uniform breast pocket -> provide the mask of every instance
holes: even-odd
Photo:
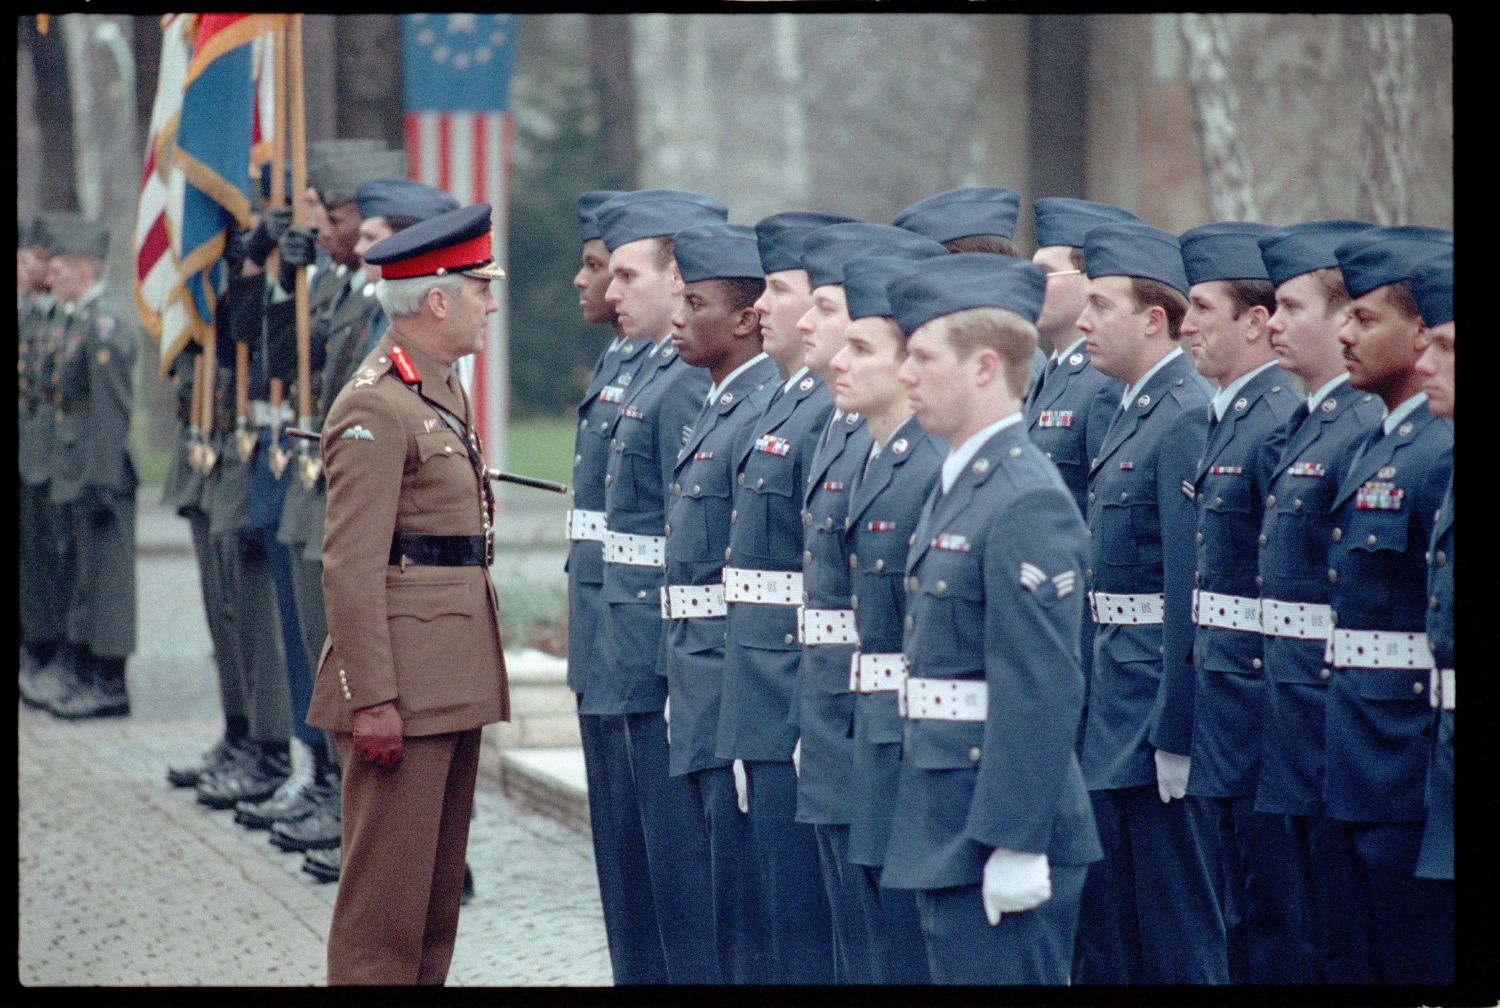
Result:
[[[1082,433],[1069,428],[1049,430],[1046,440],[1038,439],[1038,445],[1056,466],[1085,466],[1087,462]]]
[[[949,670],[982,668],[984,652],[984,599],[979,561],[933,565],[920,577],[918,595],[912,599],[915,654]]]
[[[721,464],[686,469],[679,484],[682,500],[673,513],[672,530],[674,557],[694,562],[716,559],[722,561],[724,548],[727,544],[732,495],[730,477]]]
[[[1406,562],[1409,518],[1404,508],[1400,510],[1356,510],[1354,518],[1343,532],[1343,540],[1355,570],[1339,570],[1340,578],[1356,575],[1361,608],[1369,611],[1390,606],[1392,595],[1390,586],[1403,584],[1410,576],[1409,566]]]
[[[439,508],[461,506],[460,495],[466,500],[472,495],[474,479],[472,466],[463,443],[453,431],[445,429],[415,435],[418,468],[414,475],[415,485],[426,496],[432,493],[431,502]]]
[[[1251,526],[1255,509],[1254,492],[1248,477],[1242,474],[1208,477],[1203,484],[1203,518],[1201,523],[1204,539],[1199,555],[1201,569],[1218,574],[1242,573],[1246,568],[1246,548],[1256,533]]]
[[[750,523],[744,534],[748,534],[749,548],[755,555],[769,557],[801,553],[801,543],[794,530],[801,527],[793,459],[778,455],[753,450],[743,469],[747,508],[754,505],[755,513],[746,514],[743,509],[736,521]]]
[[[613,463],[610,468],[610,485],[608,490],[612,508],[627,511],[649,510],[660,506],[663,492],[661,471],[651,447],[655,442],[654,426],[641,421],[622,420],[616,431],[616,445]]]
[[[1095,555],[1101,562],[1119,566],[1129,566],[1155,562],[1159,555],[1161,542],[1160,515],[1155,489],[1154,471],[1136,470],[1096,484],[1095,492],[1097,511],[1093,530],[1093,544]]]
[[[432,712],[464,704],[471,699],[472,681],[454,671],[454,653],[466,650],[474,631],[473,613],[483,612],[482,587],[469,580],[432,580],[424,578],[415,584],[387,584],[388,627],[401,707],[413,713]]]

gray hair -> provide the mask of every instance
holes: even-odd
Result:
[[[412,317],[420,313],[422,302],[429,290],[438,288],[454,300],[458,297],[466,278],[462,273],[451,273],[443,276],[432,275],[388,280],[382,279],[376,286],[376,296],[385,312],[392,318]]]

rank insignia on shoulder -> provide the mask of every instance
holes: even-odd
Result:
[[[965,535],[951,533],[943,533],[932,539],[932,548],[943,550],[967,553],[971,551],[971,546]]]
[[[367,368],[354,379],[354,386],[356,388],[373,385],[378,378],[379,374],[374,368]]]
[[[350,439],[357,440],[366,440],[375,441],[374,436],[372,432],[361,425],[355,425],[346,429],[340,434],[339,439],[344,440]]]
[[[710,460],[714,458],[714,452],[710,451],[700,451],[695,453],[693,457],[695,461]]]
[[[867,523],[865,527],[866,531],[871,532],[886,532],[895,530],[897,524],[893,521],[883,520],[875,520]]]
[[[1188,480],[1183,480],[1180,485],[1180,489],[1189,500],[1193,500],[1195,496],[1194,484]]]
[[[1070,569],[1049,578],[1041,568],[1028,562],[1023,562],[1020,567],[1020,584],[1033,594],[1044,596],[1049,593],[1046,586],[1051,585],[1052,600],[1061,599],[1071,594],[1076,585],[1076,572]]]
[[[1243,474],[1243,468],[1238,466],[1211,466],[1208,472],[1213,475],[1239,475]]]
[[[892,446],[893,453],[902,454],[908,449],[909,445],[908,441],[904,438],[900,438],[895,441]]]
[[[1389,482],[1377,481],[1368,481],[1360,487],[1356,494],[1356,508],[1363,510],[1399,510],[1404,496],[1404,490]]]
[[[823,485],[823,490],[830,492],[842,492],[845,488],[844,483],[836,481],[826,481]]]
[[[790,442],[786,439],[769,434],[764,434],[757,438],[755,445],[755,450],[779,456],[785,456],[789,454],[791,446]]]
[[[1394,478],[1398,472],[1395,466],[1384,466],[1376,474],[1378,479],[1387,480]]]
[[[1322,478],[1326,475],[1325,467],[1321,463],[1315,462],[1298,462],[1289,467],[1288,474],[1294,476]]]
[[[806,377],[799,384],[799,390],[806,391],[812,388],[814,384],[814,379],[811,377]]]
[[[623,387],[606,385],[599,391],[598,400],[608,403],[617,404],[623,400],[624,391]]]
[[[1083,362],[1083,355],[1080,353],[1074,353],[1069,357],[1068,362],[1070,365],[1075,366]]]
[[[1332,398],[1326,398],[1321,405],[1321,410],[1326,413],[1332,413],[1337,407],[1337,400]]]
[[[1060,410],[1056,411],[1044,410],[1039,414],[1038,425],[1043,428],[1070,428],[1073,420],[1073,410]]]
[[[633,406],[623,408],[622,412],[622,416],[633,419],[644,419],[645,415],[643,411],[637,407]]]

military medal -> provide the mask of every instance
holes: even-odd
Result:
[[[625,407],[622,412],[622,416],[633,419],[644,419],[645,415],[643,411],[637,407],[633,406],[631,407]]]
[[[1298,462],[1289,467],[1288,471],[1289,475],[1307,477],[1322,477],[1326,475],[1325,467],[1321,463],[1315,462]]]
[[[1055,411],[1045,410],[1040,413],[1038,420],[1038,425],[1043,428],[1070,428],[1073,420],[1073,410],[1061,410]]]
[[[895,521],[881,520],[875,520],[865,524],[866,531],[871,532],[882,532],[893,531],[896,527]]]
[[[1368,481],[1360,487],[1356,494],[1356,508],[1363,510],[1399,510],[1404,496],[1404,490],[1387,481]]]
[[[755,443],[755,450],[780,456],[785,456],[789,454],[791,446],[790,442],[786,439],[769,434],[759,436]]]
[[[965,535],[950,533],[942,533],[932,540],[932,547],[940,550],[961,552],[965,553],[970,552],[971,546]]]
[[[1214,466],[1209,468],[1209,473],[1213,475],[1238,475],[1243,474],[1243,468],[1238,466]]]

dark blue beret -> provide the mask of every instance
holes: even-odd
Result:
[[[1453,244],[1453,233],[1444,229],[1413,226],[1373,228],[1353,236],[1337,247],[1335,252],[1350,298],[1358,298],[1380,286],[1410,279],[1415,266],[1433,253]]]
[[[1294,277],[1317,270],[1338,266],[1336,248],[1352,236],[1375,227],[1367,222],[1345,219],[1330,219],[1299,223],[1274,229],[1260,236],[1257,240],[1264,266],[1271,281],[1278,287]]]
[[[1414,268],[1410,282],[1413,295],[1424,323],[1429,327],[1443,324],[1454,320],[1453,296],[1454,256],[1450,247],[1441,249],[1419,262]]]
[[[893,224],[940,242],[946,242],[971,235],[992,234],[1009,239],[1013,237],[1019,213],[1020,197],[1017,192],[1004,187],[965,187],[933,195],[908,206],[895,217]]]
[[[746,225],[715,223],[692,226],[677,232],[674,238],[674,254],[684,283],[716,278],[760,278],[764,276],[754,229]]]
[[[107,259],[110,239],[108,230],[100,224],[87,220],[78,214],[55,214],[49,220],[52,241],[50,247],[53,255],[73,254],[101,259]]]
[[[804,240],[802,259],[812,287],[845,283],[844,266],[848,260],[859,257],[890,255],[911,259],[947,254],[947,250],[939,243],[904,228],[866,222],[852,222],[831,225],[808,233]]]
[[[447,192],[419,181],[403,179],[378,179],[361,183],[354,192],[361,219],[403,217],[424,220],[459,208],[459,202]]]
[[[700,224],[727,222],[728,209],[723,203],[709,196],[687,191],[667,189],[646,189],[618,194],[598,206],[595,214],[601,237],[610,252],[626,244],[648,238],[670,236],[685,228]]]
[[[363,256],[367,263],[380,266],[383,279],[395,280],[413,277],[460,273],[480,279],[504,278],[505,274],[493,261],[491,249],[491,207],[487,202],[456,209],[413,225],[374,244]]]
[[[788,211],[771,215],[758,222],[755,227],[763,269],[768,274],[779,271],[804,268],[802,259],[804,238],[812,231],[835,224],[860,222],[858,218],[841,214],[818,211]]]
[[[596,239],[602,239],[596,216],[597,209],[606,201],[622,194],[622,191],[606,190],[584,192],[577,200],[577,210],[580,244]]]
[[[1098,225],[1085,233],[1083,244],[1086,274],[1091,278],[1115,275],[1137,277],[1160,282],[1172,287],[1187,296],[1190,285],[1185,274],[1179,242],[1175,235],[1145,223],[1123,222]]]
[[[1209,281],[1254,279],[1269,280],[1256,239],[1274,229],[1268,225],[1251,222],[1225,221],[1207,224],[1184,231],[1178,238],[1185,272],[1190,286]]]
[[[888,296],[894,317],[908,337],[922,325],[938,317],[973,308],[994,307],[1011,310],[1034,323],[1041,308],[1046,286],[1045,270],[1029,261],[991,253],[960,253],[941,257],[932,257],[910,263],[892,275],[888,285]]]
[[[1095,226],[1105,223],[1135,222],[1140,220],[1134,214],[1113,205],[1066,197],[1042,197],[1033,204],[1036,222],[1036,243],[1038,247],[1051,246],[1065,246],[1082,248],[1084,232]]]

